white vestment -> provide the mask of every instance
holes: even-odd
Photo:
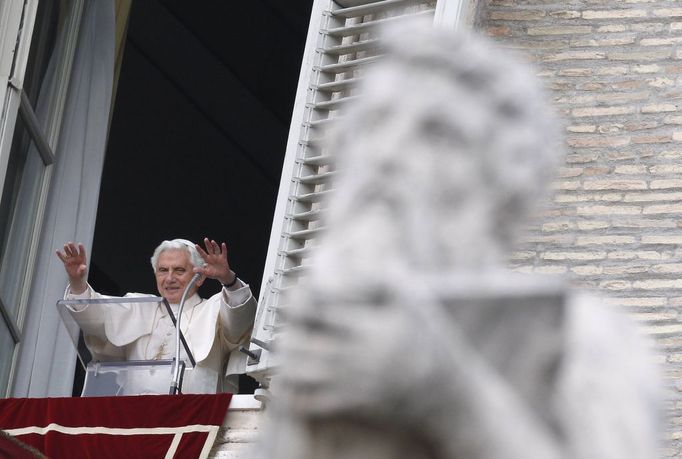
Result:
[[[208,299],[202,299],[196,294],[186,300],[180,326],[197,364],[195,369],[186,371],[182,387],[182,393],[213,393],[235,388],[226,387],[228,375],[241,372],[236,369],[244,360],[238,350],[239,346],[247,343],[250,336],[257,304],[247,284],[231,292],[225,288]],[[93,360],[107,361],[116,360],[148,360],[173,359],[175,355],[175,330],[164,303],[126,303],[125,298],[151,296],[137,293],[128,293],[117,303],[69,306],[73,318],[83,330],[85,342],[93,356]],[[128,381],[125,395],[153,393],[158,385],[147,376],[146,380]],[[65,299],[83,299],[114,298],[97,293],[89,285],[87,290],[81,294],[75,295],[67,288]],[[171,384],[167,372],[159,372],[158,377]],[[176,314],[179,305],[171,305]]]

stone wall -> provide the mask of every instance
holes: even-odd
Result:
[[[209,459],[250,459],[255,457],[254,450],[261,427],[265,420],[266,414],[261,404],[250,395],[234,395],[229,408],[224,422],[220,429],[209,455]]]
[[[682,336],[682,112],[682,2],[659,0],[490,0],[479,7],[478,27],[504,45],[521,51],[535,63],[564,122],[568,156],[554,185],[555,195],[552,204],[511,261],[518,271],[567,274],[578,284],[597,288],[611,304],[626,308],[655,339],[671,391],[664,457],[682,457]]]

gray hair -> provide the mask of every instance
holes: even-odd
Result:
[[[156,271],[158,259],[161,253],[167,250],[186,250],[190,257],[190,261],[194,267],[201,267],[205,262],[196,249],[194,243],[185,239],[174,239],[172,240],[164,240],[155,250],[150,260],[154,271]]]

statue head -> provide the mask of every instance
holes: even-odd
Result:
[[[387,55],[369,70],[361,88],[362,100],[350,108],[339,122],[329,149],[336,159],[341,174],[335,186],[339,191],[331,198],[329,222],[331,240],[329,250],[322,247],[322,256],[340,257],[337,248],[347,260],[368,261],[371,270],[379,262],[403,261],[413,269],[440,271],[502,262],[519,227],[544,191],[562,150],[556,134],[556,124],[537,79],[527,65],[520,65],[508,51],[496,48],[480,37],[446,34],[430,28],[406,31],[403,27],[399,37],[389,38]]]

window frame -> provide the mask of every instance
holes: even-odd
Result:
[[[40,0],[14,1],[5,2],[0,9],[0,30],[4,31],[0,36],[0,100],[3,104],[0,120],[0,190],[4,190],[17,120],[20,116],[31,140],[36,146],[45,169],[40,180],[34,224],[29,238],[26,268],[22,274],[23,282],[19,291],[15,313],[11,314],[0,297],[0,318],[10,331],[14,344],[6,389],[0,396],[10,396],[17,365],[18,351],[22,341],[22,334],[27,311],[28,298],[30,293],[52,175],[52,168],[57,154],[56,149],[64,111],[84,7],[86,0],[74,0],[66,5],[70,8],[64,23],[64,43],[55,77],[57,85],[50,102],[50,109],[45,130],[41,127],[32,105],[23,87],[32,43],[34,38],[34,29]]]

